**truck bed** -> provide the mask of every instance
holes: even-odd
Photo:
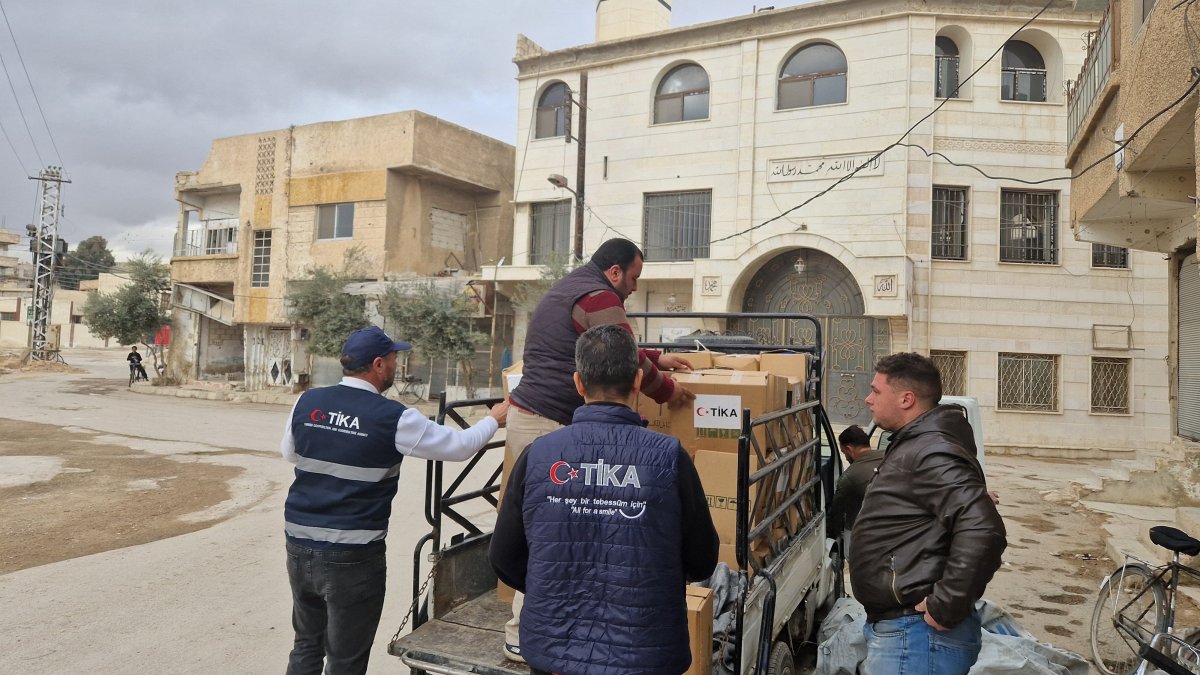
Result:
[[[511,616],[511,604],[499,601],[493,589],[465,603],[438,619],[434,619],[422,625],[417,632],[400,637],[390,645],[389,652],[393,655],[446,666],[456,673],[462,672],[495,675],[518,673],[526,675],[530,672],[527,666],[510,661],[503,656],[504,625]],[[439,672],[429,668],[430,673]]]

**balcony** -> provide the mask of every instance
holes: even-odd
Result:
[[[178,257],[189,257],[213,255],[237,255],[239,219],[235,218],[221,218],[223,219],[202,220],[190,226],[181,239],[177,240],[174,255]]]
[[[1069,142],[1073,144],[1082,130],[1098,97],[1104,90],[1114,65],[1117,61],[1117,42],[1114,35],[1114,22],[1120,19],[1120,0],[1112,0],[1097,32],[1088,34],[1087,56],[1078,78],[1070,85],[1067,93],[1068,105],[1067,113]]]

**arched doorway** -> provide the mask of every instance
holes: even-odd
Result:
[[[834,424],[869,424],[871,415],[863,400],[869,392],[875,360],[890,352],[890,334],[887,320],[864,316],[864,302],[859,285],[849,270],[834,257],[816,249],[795,249],[775,256],[756,272],[747,285],[742,304],[744,312],[791,312],[812,314],[819,317],[824,338],[825,379],[823,383],[824,404]],[[762,343],[810,345],[816,340],[811,325],[797,321],[745,320],[735,330],[754,336]]]

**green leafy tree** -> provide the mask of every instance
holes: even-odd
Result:
[[[440,289],[432,284],[420,284],[406,289],[388,288],[382,300],[382,310],[391,325],[398,326],[396,335],[411,342],[432,365],[437,360],[447,359],[459,365],[465,379],[468,398],[474,398],[473,361],[477,345],[484,341],[484,336],[473,331],[469,314],[471,307],[469,300],[463,295]]]
[[[584,262],[575,260],[572,255],[565,253],[556,253],[548,256],[546,261],[539,273],[539,279],[535,281],[523,282],[518,284],[512,298],[513,304],[524,311],[532,312],[540,300],[551,287],[565,276],[579,267]]]
[[[103,339],[114,338],[122,344],[142,344],[151,356],[157,373],[161,354],[152,343],[155,334],[170,322],[166,293],[170,287],[170,269],[157,254],[147,251],[125,263],[124,269],[131,282],[114,292],[105,294],[97,292],[89,295],[83,309],[83,322],[93,334]]]
[[[78,290],[80,281],[95,279],[103,272],[111,272],[115,266],[114,256],[108,248],[106,238],[97,235],[85,239],[78,244],[73,251],[69,252],[57,274],[59,286],[69,290]]]
[[[356,247],[347,252],[341,271],[323,267],[314,268],[305,279],[291,284],[287,294],[291,317],[309,327],[310,335],[308,351],[318,356],[339,357],[346,338],[352,332],[368,325],[365,297],[346,294],[345,286],[355,280],[351,273],[359,264],[361,251]]]

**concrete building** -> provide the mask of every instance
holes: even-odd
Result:
[[[605,0],[597,6],[597,43],[548,52],[521,36],[517,48],[519,119],[512,265],[483,271],[484,279],[496,273],[506,289],[535,276],[550,252],[569,250],[571,194],[546,181],[551,173],[574,178],[579,135],[571,102],[587,72],[585,255],[606,239],[621,235],[640,243],[648,256],[639,290],[626,305],[632,311],[798,311],[822,315],[827,343],[825,397],[835,423],[863,422],[870,417],[863,403],[877,356],[907,349],[932,355],[944,370],[947,392],[979,397],[990,452],[1033,452],[1083,457],[1125,453],[1169,438],[1164,264],[1157,254],[1096,247],[1070,238],[1063,216],[1071,212],[1071,184],[1066,178],[1067,105],[1062,82],[1080,71],[1080,40],[1097,29],[1102,13],[1062,0],[1023,29],[1043,1],[828,0],[669,30],[666,2]],[[638,326],[650,342],[691,331],[691,321],[650,320]],[[797,326],[767,335],[765,326],[720,326],[788,343],[805,341]]]
[[[307,125],[216,140],[200,171],[178,173],[175,186],[180,212],[172,269],[173,330],[170,369],[180,379],[243,378],[247,389],[289,385],[310,367],[304,345],[305,331],[288,317],[286,297],[290,286],[318,265],[340,270],[346,252],[357,246],[364,253],[357,270],[363,281],[385,281],[415,276],[431,276],[449,269],[477,271],[483,263],[499,260],[511,247],[513,147],[415,110],[366,118]]]
[[[1076,237],[1099,247],[1119,247],[1167,261],[1157,265],[1164,281],[1160,292],[1168,307],[1166,366],[1160,374],[1168,395],[1168,429],[1175,449],[1192,456],[1189,462],[1173,462],[1175,470],[1195,466],[1200,434],[1200,272],[1196,257],[1198,176],[1196,172],[1198,89],[1191,20],[1186,5],[1159,0],[1124,0],[1110,2],[1099,29],[1090,36],[1085,61],[1070,92],[1067,165],[1073,173],[1071,223]],[[1191,498],[1196,499],[1197,476],[1190,476]]]

